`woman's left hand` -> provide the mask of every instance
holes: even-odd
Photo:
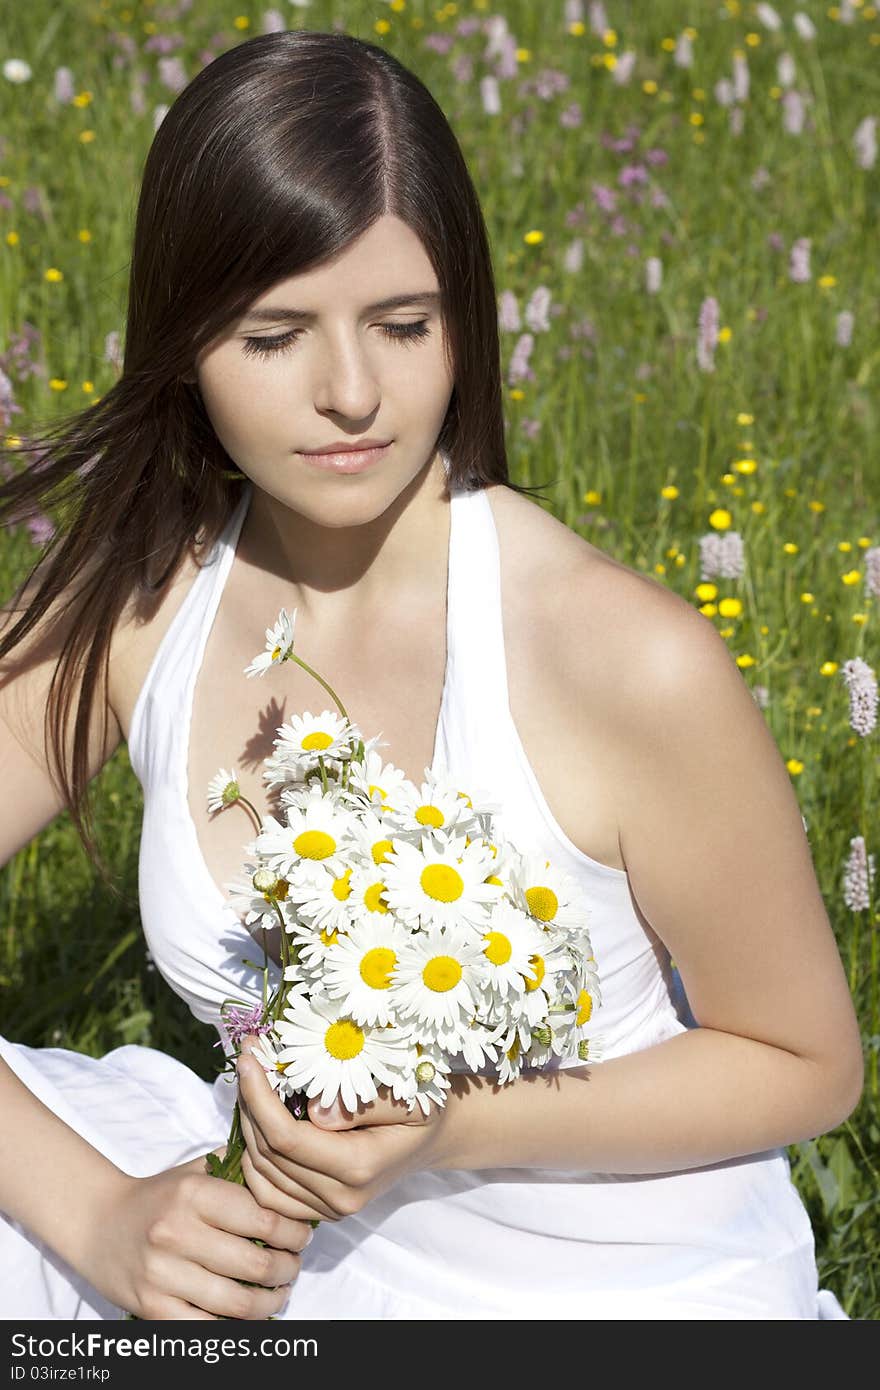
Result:
[[[387,1087],[381,1087],[378,1100],[359,1104],[356,1114],[348,1111],[338,1098],[327,1111],[320,1109],[320,1096],[308,1101],[309,1122],[293,1117],[274,1090],[260,1062],[246,1054],[251,1038],[247,1038],[238,1065],[240,1118],[246,1148],[241,1167],[248,1187],[259,1204],[290,1218],[336,1221],[357,1212],[406,1173],[432,1167],[446,1111],[432,1105],[426,1117],[417,1103],[410,1112],[404,1102],[392,1099]]]

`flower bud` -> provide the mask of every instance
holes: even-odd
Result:
[[[274,890],[276,882],[276,874],[271,870],[264,868],[260,868],[254,874],[252,880],[253,886],[256,891],[264,894],[268,894]]]
[[[545,1024],[540,1024],[532,1029],[532,1040],[540,1046],[545,1048],[551,1044],[553,1034],[551,1028]]]
[[[589,1060],[590,1052],[590,1039],[584,1039],[579,1042],[577,1052],[579,1060],[585,1062]]]
[[[415,1069],[415,1076],[419,1083],[424,1084],[430,1083],[435,1078],[436,1070],[431,1060],[423,1059],[417,1065]]]

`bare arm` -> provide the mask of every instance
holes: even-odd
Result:
[[[101,1208],[131,1179],[52,1112],[25,1086],[4,1060],[0,1059],[0,1112],[4,1116],[0,1132],[0,1208],[77,1268],[88,1231],[101,1224]]]
[[[0,1060],[0,1111],[5,1119],[0,1129],[0,1207],[74,1265],[84,1230],[101,1198],[123,1179],[121,1171],[34,1097],[4,1061]],[[0,783],[3,787],[6,812],[0,822],[0,865],[6,864],[63,810],[63,796],[50,775],[43,720],[52,675],[58,660],[65,631],[58,603],[28,637],[0,665]],[[117,747],[122,735],[109,710],[107,737],[102,746],[94,735],[90,749],[91,773],[95,776]],[[8,632],[36,591],[35,581],[0,610],[0,635]]]
[[[68,1262],[110,1301],[148,1318],[263,1318],[278,1311],[288,1295],[285,1286],[299,1274],[299,1254],[311,1234],[308,1225],[261,1209],[250,1192],[207,1175],[204,1156],[142,1179],[125,1173],[77,1132],[75,1114],[68,1125],[36,1096],[4,1060],[0,1061],[0,1209]],[[0,770],[7,813],[0,822],[0,864],[4,864],[60,812],[64,801],[50,774],[43,722],[51,677],[58,660],[64,626],[51,615],[0,666]],[[93,717],[89,752],[90,776],[96,775],[120,742],[120,729],[108,704]],[[7,630],[14,616],[12,603],[0,612],[0,632]]]
[[[622,661],[617,681],[618,717],[629,765],[637,770],[621,794],[621,843],[634,899],[677,963],[699,1028],[639,1052],[549,1077],[527,1073],[506,1088],[462,1077],[454,1082],[437,1167],[537,1166],[631,1173],[668,1171],[703,1165],[810,1138],[840,1124],[858,1104],[864,1079],[861,1038],[844,971],[818,886],[794,790],[776,744],[723,642],[699,614],[660,589],[644,602],[644,634],[637,657]]]

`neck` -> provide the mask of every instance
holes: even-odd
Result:
[[[438,452],[380,515],[355,525],[328,526],[289,507],[255,484],[245,525],[249,533],[247,545],[261,569],[275,575],[289,589],[288,612],[296,608],[299,622],[318,623],[330,629],[344,625],[351,631],[352,622],[369,615],[418,607],[426,597],[434,594],[440,577],[445,577],[450,524],[446,469]]]

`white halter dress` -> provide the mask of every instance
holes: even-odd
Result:
[[[535,1319],[816,1319],[848,1317],[833,1292],[818,1289],[813,1232],[782,1148],[695,1169],[651,1175],[522,1169],[420,1172],[402,1180],[356,1215],[318,1226],[281,1317],[290,1320]],[[582,854],[555,821],[521,743],[509,707],[501,602],[499,545],[487,494],[460,490],[452,493],[447,596],[447,665],[432,766],[501,803],[500,827],[523,849],[532,848],[578,879],[587,898],[604,1002],[594,1018],[605,1043],[603,1060],[644,1049],[696,1025],[665,947],[635,914],[626,873]],[[242,961],[260,952],[203,861],[187,800],[187,754],[195,683],[252,491],[249,483],[207,565],[198,573],[158,648],[134,710],[128,750],[145,799],[138,877],[142,924],[154,964],[199,1019],[220,1029],[220,1006],[227,997],[260,1000],[262,974]],[[44,1104],[131,1175],[149,1175],[193,1158],[225,1142],[234,1100],[233,1086],[221,1075],[212,1084],[156,1049],[127,1044],[97,1060],[65,1049],[35,1049],[0,1038],[0,1055]],[[119,1318],[122,1312],[16,1223],[0,1218],[0,1300],[3,1318]],[[255,631],[262,633],[266,615],[254,614]]]

